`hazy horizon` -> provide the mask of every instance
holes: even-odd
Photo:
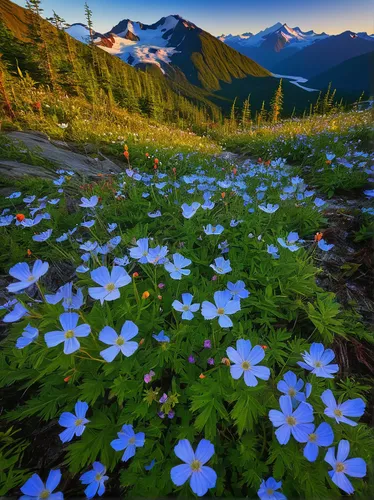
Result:
[[[113,0],[107,4],[101,0],[92,0],[87,2],[93,12],[94,29],[99,32],[106,32],[123,19],[127,18],[147,24],[153,24],[163,17],[173,14],[178,14],[214,35],[229,34],[240,34],[246,32],[257,32],[273,25],[278,22],[285,23],[291,27],[299,26],[304,32],[312,29],[316,32],[325,32],[331,34],[337,34],[347,30],[358,32],[365,31],[372,35],[374,31],[373,15],[374,11],[373,2],[369,0],[357,0],[354,4],[349,0],[332,0],[327,3],[323,0],[306,1],[294,0],[284,0],[280,2],[276,0],[233,0],[229,3],[221,0],[207,0],[203,3],[199,0],[191,0],[187,2],[171,0],[162,0],[156,3],[152,1],[138,1],[132,5],[127,5],[121,0]],[[84,1],[65,0],[62,6],[61,0],[45,0],[42,4],[44,17],[51,17],[53,9],[70,24],[75,23],[85,23],[84,8]],[[18,4],[25,7],[25,0],[12,0]]]

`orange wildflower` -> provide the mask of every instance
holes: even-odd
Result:
[[[227,366],[231,366],[229,365],[231,364],[229,359],[225,357],[223,358],[222,358],[221,362]]]
[[[150,156],[148,152],[146,152],[145,155],[147,158]]]
[[[154,164],[158,165],[159,163],[159,161],[156,157],[154,160]]]
[[[205,379],[206,377],[202,372],[199,376],[200,379]]]
[[[146,292],[143,292],[142,297],[142,299],[146,299],[149,298],[150,294],[148,291],[144,291]]]
[[[63,379],[65,381],[63,382],[67,382],[66,383],[70,380],[71,376],[72,375],[68,376]]]
[[[27,254],[29,257],[33,254],[32,253],[30,249],[27,249]]]
[[[129,153],[126,149],[123,154],[128,161],[129,159]]]
[[[235,168],[233,168],[232,172],[235,176],[237,173],[237,169]]]
[[[132,278],[136,278],[140,275],[139,274],[138,272],[134,272],[132,276],[134,277]]]
[[[144,344],[145,340],[143,337],[139,342],[139,346],[140,345]]]
[[[17,216],[16,217],[17,221],[21,222],[25,219],[25,215],[20,213],[15,215]]]
[[[268,349],[268,346],[267,345],[260,345],[260,348],[261,346],[264,350]]]
[[[319,232],[317,232],[314,237],[314,241],[317,242],[319,242],[323,237],[323,233]]]
[[[226,195],[226,193],[224,192],[221,193],[221,198],[224,199]]]

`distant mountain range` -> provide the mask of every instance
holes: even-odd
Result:
[[[329,35],[325,33],[317,34],[312,30],[304,32],[299,27],[291,28],[286,24],[278,23],[256,34],[246,33],[242,35],[221,35],[218,39],[259,63],[274,73],[302,76],[308,78],[335,66],[348,59],[372,51],[374,47],[374,36],[363,32],[357,33],[347,31],[339,35]]]
[[[269,102],[279,84],[279,78],[274,77],[269,71],[259,64],[197,26],[193,23],[177,15],[169,15],[150,25],[132,21],[128,19],[123,20],[106,33],[93,33],[94,43],[103,50],[121,59],[128,64],[143,69],[151,66],[156,68],[168,78],[175,80],[184,78],[191,84],[204,90],[212,101],[223,109],[228,110],[237,96],[238,104],[250,94],[254,110],[258,109],[263,101]],[[299,110],[305,109],[317,97],[297,86],[290,81],[284,81],[284,107],[286,112],[291,112],[294,107]],[[76,39],[85,43],[89,42],[89,29],[85,26],[78,23],[67,28],[67,32]]]

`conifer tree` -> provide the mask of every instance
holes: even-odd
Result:
[[[279,85],[277,89],[271,102],[271,118],[273,123],[276,123],[279,119],[283,106],[283,94],[282,83],[282,79],[280,79]]]
[[[236,105],[237,97],[235,97],[235,98],[232,105],[230,115],[230,126],[231,130],[235,130],[237,125],[236,122]]]
[[[87,3],[86,1],[84,6],[85,10],[85,15],[87,23],[87,26],[89,30],[89,40],[88,40],[91,46],[93,46],[94,42],[94,35],[92,17],[92,12]]]
[[[257,125],[259,126],[266,121],[267,116],[267,112],[265,106],[265,101],[263,101],[261,107],[261,108],[257,115]]]
[[[41,7],[41,0],[26,0],[26,7],[29,11],[30,17],[29,34],[33,41],[39,46],[40,50],[40,58],[39,62],[45,73],[49,84],[53,87],[55,83],[55,79],[51,61],[50,51],[48,45],[48,38],[45,34],[41,15],[43,11]]]
[[[243,130],[247,128],[249,125],[251,121],[251,117],[250,100],[250,94],[247,99],[244,101],[243,105],[242,114],[241,125]]]

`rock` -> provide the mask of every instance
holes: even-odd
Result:
[[[45,134],[37,132],[12,132],[6,135],[13,140],[18,141],[29,149],[37,151],[38,155],[56,164],[56,168],[61,168],[71,170],[84,176],[89,177],[99,174],[119,173],[123,169],[107,158],[102,159],[94,159],[71,150],[68,144],[61,141],[51,141]],[[55,173],[50,167],[36,166],[10,161],[0,160],[0,174],[12,177],[21,177],[27,175],[42,177],[47,178],[55,177]]]

